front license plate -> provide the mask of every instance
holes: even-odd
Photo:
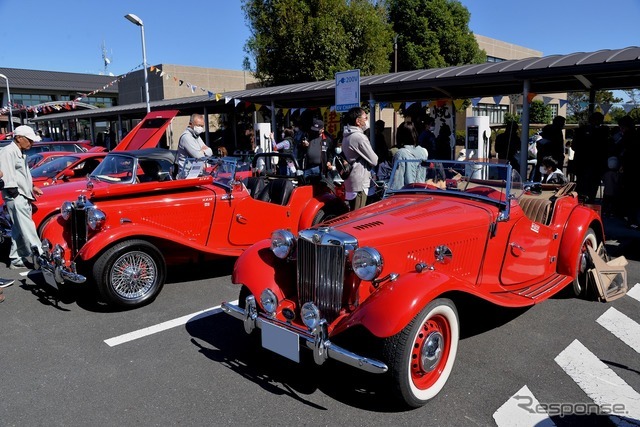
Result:
[[[58,290],[58,285],[55,280],[53,272],[46,270],[41,270],[44,277],[46,283],[51,286],[57,290]]]
[[[263,347],[291,360],[298,363],[300,362],[299,355],[299,337],[294,333],[286,329],[276,325],[264,322],[261,326],[262,336],[262,345]]]

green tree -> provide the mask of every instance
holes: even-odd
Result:
[[[366,0],[243,0],[242,6],[251,35],[245,45],[245,51],[248,55],[245,64],[252,60],[254,74],[264,85],[276,85],[333,79],[336,72],[352,69],[360,69],[361,75],[370,75],[388,72],[390,68],[390,54],[392,50],[392,37],[391,26],[387,22],[386,10]]]
[[[543,102],[538,100],[533,100],[530,105],[529,116],[529,123],[543,124],[547,124],[551,123],[552,117],[552,111],[550,107]]]
[[[389,15],[389,20],[398,38],[398,71],[444,67],[486,62],[486,53],[480,49],[474,35],[469,29],[470,12],[457,0],[387,0]]]
[[[588,92],[569,92],[567,95],[567,123],[587,123],[589,114],[589,96]],[[596,91],[595,98],[595,102],[597,105],[608,104],[615,104],[620,102],[623,100],[615,96],[612,91],[601,90],[603,91]]]

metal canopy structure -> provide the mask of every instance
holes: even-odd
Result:
[[[443,98],[459,99],[524,93],[525,81],[528,85],[528,91],[539,94],[550,93],[634,88],[640,86],[640,47],[585,52],[489,63],[393,73],[361,77],[361,94],[363,103],[373,98],[376,102],[432,100]],[[180,109],[182,113],[201,112],[205,107],[208,113],[227,112],[235,105],[230,99],[288,108],[296,108],[334,105],[335,85],[334,79],[320,82],[313,82],[228,92],[219,100],[205,95],[201,96],[155,101],[151,103],[152,109]],[[79,111],[41,116],[34,121],[86,118],[104,118],[128,115],[141,117],[145,112],[145,103],[141,103],[86,111]]]

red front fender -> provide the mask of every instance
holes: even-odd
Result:
[[[90,260],[109,246],[124,239],[143,236],[147,239],[158,239],[173,242],[174,245],[182,246],[186,246],[202,252],[209,252],[209,249],[205,246],[197,244],[190,240],[182,239],[177,239],[175,233],[166,233],[156,228],[139,224],[132,225],[123,224],[121,226],[105,230],[92,237],[80,250],[76,257],[83,260]]]
[[[398,333],[430,302],[445,292],[454,291],[470,292],[470,288],[466,283],[436,271],[422,273],[413,272],[404,274],[394,282],[388,282],[384,284],[368,298],[349,316],[337,325],[333,332],[335,334],[355,325],[362,325],[375,336],[382,338],[393,336]]]
[[[558,273],[574,277],[577,267],[578,256],[581,249],[583,239],[588,228],[592,228],[598,237],[599,241],[604,241],[603,225],[600,218],[596,212],[591,209],[578,204],[572,212],[566,223],[559,249],[557,267]]]
[[[280,285],[295,280],[296,268],[296,263],[278,259],[272,252],[270,248],[270,239],[264,239],[248,248],[237,260],[234,266],[232,277],[232,283],[246,286],[254,296],[258,299],[264,289],[269,288],[274,292],[281,302],[285,297]]]

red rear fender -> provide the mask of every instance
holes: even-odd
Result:
[[[559,273],[574,277],[576,271],[578,256],[581,249],[583,239],[588,229],[592,228],[598,237],[598,241],[604,241],[603,226],[600,218],[595,211],[579,204],[570,215],[565,227],[559,249],[557,267]]]
[[[316,198],[310,199],[302,212],[298,226],[299,231],[314,226],[313,221],[319,210],[324,209],[326,214],[336,215],[340,215],[347,212],[347,207],[337,196],[328,193]]]

